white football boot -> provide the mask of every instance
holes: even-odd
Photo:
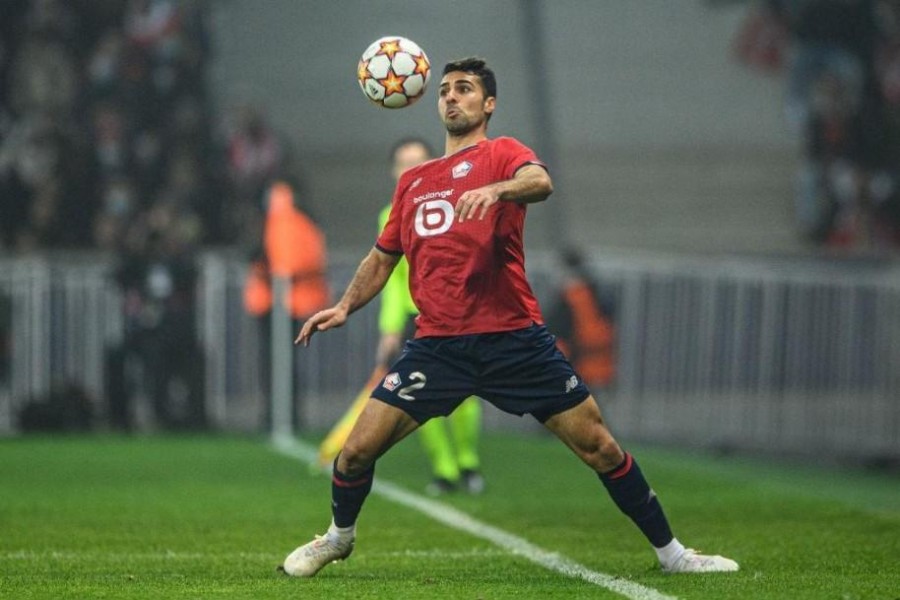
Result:
[[[733,560],[717,555],[703,555],[692,549],[687,549],[670,565],[661,567],[666,573],[697,573],[720,572],[731,572],[739,570],[739,565]]]
[[[354,546],[354,540],[338,541],[327,535],[321,536],[317,535],[313,541],[297,548],[286,557],[283,564],[283,569],[286,574],[297,577],[311,577],[328,564],[345,559],[352,553]]]

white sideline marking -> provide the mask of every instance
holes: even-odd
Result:
[[[592,570],[558,553],[547,551],[516,535],[478,520],[451,506],[406,490],[380,477],[374,481],[373,492],[394,502],[416,510],[443,524],[487,541],[549,570],[555,571],[569,577],[579,578],[634,600],[677,600],[677,598],[631,581]],[[317,449],[293,438],[274,439],[274,448],[280,453],[313,465],[317,464]]]

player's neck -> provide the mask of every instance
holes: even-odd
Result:
[[[446,137],[445,146],[445,158],[463,149],[476,144],[487,139],[485,128],[479,128],[460,136],[455,136],[448,133]]]

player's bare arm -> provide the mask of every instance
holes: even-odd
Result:
[[[360,264],[352,280],[340,301],[333,307],[318,312],[308,319],[304,324],[294,343],[308,346],[310,339],[315,332],[322,331],[342,326],[353,312],[364,306],[381,291],[399,260],[399,256],[392,255],[373,248]]]
[[[521,203],[532,203],[544,201],[553,191],[552,181],[547,171],[539,165],[529,164],[519,169],[512,179],[498,182],[466,192],[460,196],[455,208],[455,212],[460,223],[476,216],[483,219],[488,209],[499,201],[509,201]]]

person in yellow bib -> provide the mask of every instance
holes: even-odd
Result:
[[[480,470],[480,460],[477,447],[481,425],[482,409],[479,398],[472,396],[459,405],[449,417],[431,419],[418,429],[418,434],[431,465],[433,479],[425,489],[430,495],[441,495],[459,490],[478,495],[484,490],[485,482]],[[415,317],[420,313],[412,299],[409,289],[409,269],[406,260],[401,258],[382,291],[379,318],[380,339],[376,353],[376,367],[358,399],[332,430],[320,447],[320,463],[324,466],[330,464],[336,456],[350,432],[372,388],[382,380],[388,368],[400,354],[405,340],[412,337],[415,330]],[[404,138],[397,142],[392,150],[393,175],[396,181],[407,170],[431,159],[433,155],[428,144],[420,138]],[[388,205],[381,212],[379,218],[379,233],[385,226],[392,206]]]

